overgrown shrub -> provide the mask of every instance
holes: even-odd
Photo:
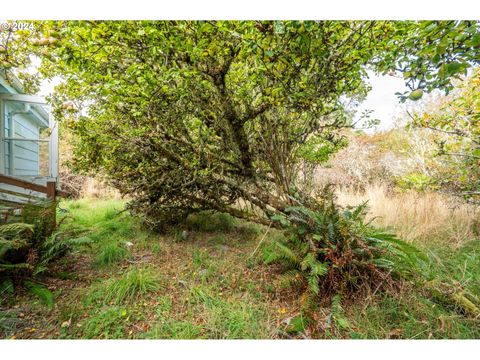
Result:
[[[435,179],[425,174],[419,173],[413,173],[402,176],[398,179],[397,184],[400,188],[407,189],[413,189],[419,191],[424,191],[428,189],[434,189],[438,188]]]
[[[298,205],[289,207],[285,211],[288,215],[277,215],[272,219],[280,222],[286,229],[285,237],[277,239],[265,252],[265,262],[270,263],[279,263],[282,267],[282,281],[285,285],[300,288],[303,294],[301,298],[303,317],[310,319],[321,300],[329,299],[338,294],[350,298],[363,290],[376,289],[393,285],[395,276],[409,276],[424,257],[416,248],[398,239],[394,235],[375,229],[365,222],[366,204],[351,208],[342,208],[336,205],[332,189],[328,187],[323,190],[317,203],[306,206],[298,199],[294,199]]]

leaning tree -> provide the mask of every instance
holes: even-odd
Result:
[[[352,125],[348,100],[361,98],[368,90],[365,80],[368,66],[382,73],[401,73],[412,90],[411,94],[399,94],[402,98],[418,99],[423,92],[439,87],[449,91],[451,78],[465,73],[470,65],[479,62],[479,34],[477,22],[295,21],[71,21],[36,23],[41,35],[31,36],[29,49],[43,59],[41,70],[45,77],[60,75],[62,79],[52,100],[56,114],[73,131],[75,156],[73,165],[77,170],[103,173],[115,187],[130,197],[129,208],[157,228],[176,222],[197,211],[216,210],[263,224],[286,225],[291,230],[285,243],[277,243],[277,251],[267,261],[283,261],[291,280],[306,289],[305,304],[321,295],[356,290],[363,284],[388,282],[393,262],[384,254],[399,255],[406,271],[414,266],[415,249],[387,234],[378,233],[362,222],[363,206],[356,209],[339,209],[328,191],[318,198],[301,189],[300,167],[305,162],[322,162],[342,144],[341,129]]]
[[[351,125],[345,101],[367,92],[365,68],[369,65],[380,71],[402,71],[412,90],[442,86],[448,89],[450,77],[465,71],[478,51],[478,28],[475,22],[275,21],[177,21],[80,21],[38,23],[50,48],[46,51],[41,37],[31,41],[44,60],[43,72],[49,76],[61,75],[64,81],[58,88],[55,100],[58,115],[66,113],[76,138],[74,166],[80,170],[104,173],[114,186],[131,197],[130,208],[155,226],[176,221],[195,211],[212,209],[268,224],[272,215],[283,212],[294,201],[290,198],[299,188],[299,164],[305,161],[322,161],[343,143],[338,130]],[[72,105],[65,106],[65,100],[75,101],[75,108],[82,111],[72,118]]]
[[[393,31],[389,23],[380,25],[370,22],[128,22],[81,22],[56,25],[61,35],[60,44],[52,53],[56,60],[48,70],[58,72],[66,79],[58,100],[74,99],[78,108],[88,107],[87,111],[70,124],[77,137],[75,166],[79,169],[104,172],[116,188],[134,198],[129,207],[155,225],[176,221],[195,211],[213,209],[266,224],[270,215],[283,211],[289,202],[287,195],[295,187],[299,154],[306,143],[315,141],[319,152],[333,151],[337,143],[336,131],[349,123],[341,97],[357,96],[364,90],[365,60],[382,47],[375,39]]]

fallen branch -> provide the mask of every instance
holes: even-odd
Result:
[[[253,257],[255,253],[256,253],[260,246],[263,242],[267,235],[270,229],[272,223],[270,221],[270,223],[266,231],[261,239],[254,250],[251,254],[247,259],[247,260]]]

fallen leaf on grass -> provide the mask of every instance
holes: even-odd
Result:
[[[70,319],[67,321],[62,322],[61,327],[64,328],[69,327],[71,324],[71,319]]]
[[[396,328],[398,329],[394,329],[389,332],[388,337],[390,339],[401,339],[403,335],[404,331],[402,328]]]

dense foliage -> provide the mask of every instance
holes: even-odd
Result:
[[[350,296],[376,288],[376,289],[392,287],[392,276],[410,277],[427,258],[415,247],[396,238],[393,234],[375,229],[366,220],[366,203],[350,208],[341,208],[336,203],[332,188],[326,187],[321,194],[321,201],[314,203],[308,203],[308,199],[295,199],[297,205],[286,208],[287,216],[277,214],[277,218],[287,230],[284,239],[272,243],[265,251],[265,259],[268,264],[274,262],[282,265],[283,276],[282,281],[284,285],[299,287],[303,292],[301,299],[302,315],[307,321],[313,318],[320,300],[339,294]]]
[[[287,225],[293,235],[290,243],[277,245],[291,258],[296,277],[305,280],[310,293],[317,295],[356,290],[361,285],[389,279],[392,270],[385,254],[394,251],[398,258],[415,250],[385,234],[373,235],[363,221],[361,209],[344,214],[325,193],[316,199],[301,188],[304,164],[323,162],[345,143],[339,130],[351,126],[351,104],[368,92],[365,82],[367,67],[386,73],[400,71],[412,90],[411,94],[400,94],[401,98],[420,99],[424,91],[440,88],[449,91],[452,86],[451,79],[465,73],[471,65],[479,62],[479,27],[477,22],[305,21],[121,21],[38,22],[42,37],[30,40],[32,52],[43,58],[41,72],[48,77],[59,75],[63,80],[52,99],[56,115],[73,130],[75,145],[74,167],[79,171],[104,174],[116,188],[131,198],[129,208],[153,227],[160,228],[203,210],[215,210],[264,224]]]
[[[68,118],[77,140],[75,167],[80,170],[104,173],[121,192],[132,197],[131,208],[156,227],[177,220],[196,210],[213,209],[265,223],[268,217],[283,210],[291,204],[287,194],[300,185],[301,166],[310,161],[322,161],[344,143],[337,130],[351,125],[346,99],[362,97],[368,89],[364,83],[366,65],[381,71],[402,71],[413,88],[450,87],[450,79],[478,60],[476,43],[478,36],[477,22],[300,21],[186,22],[44,22],[38,24],[45,37],[32,41],[37,53],[44,59],[43,72],[48,76],[61,75],[66,81],[58,87],[54,101],[58,115]]]
[[[428,129],[436,134],[437,150],[435,154],[443,166],[441,170],[436,172],[429,179],[437,184],[437,186],[445,188],[475,203],[480,203],[480,73],[477,68],[471,76],[457,87],[450,97],[446,99],[434,110],[427,110],[413,117],[412,125]]]
[[[68,81],[64,96],[86,102],[95,101],[96,107],[90,107],[87,116],[81,116],[72,125],[79,139],[76,166],[81,169],[97,169],[105,172],[122,192],[133,196],[132,208],[154,223],[164,222],[173,216],[175,220],[193,211],[215,209],[246,218],[256,217],[250,209],[231,206],[242,198],[267,214],[285,208],[285,199],[275,194],[286,194],[294,183],[298,164],[296,154],[312,133],[320,134],[325,143],[336,144],[335,130],[349,124],[340,100],[340,95],[356,95],[364,89],[362,79],[364,71],[358,59],[369,56],[368,40],[389,29],[369,23],[324,23],[186,22],[108,22],[69,24],[57,55],[61,61],[54,64],[56,71],[61,68]],[[353,41],[363,43],[365,47],[351,46]]]
[[[393,70],[401,73],[410,89],[417,92],[399,94],[402,100],[406,99],[408,94],[413,101],[421,98],[424,90],[429,92],[437,88],[444,88],[447,92],[453,90],[452,78],[457,78],[467,74],[467,70],[474,64],[478,64],[480,60],[480,35],[477,21],[418,21],[413,27],[411,22],[396,22],[396,29],[395,36],[386,40],[388,51],[376,60],[376,65],[386,73]]]

